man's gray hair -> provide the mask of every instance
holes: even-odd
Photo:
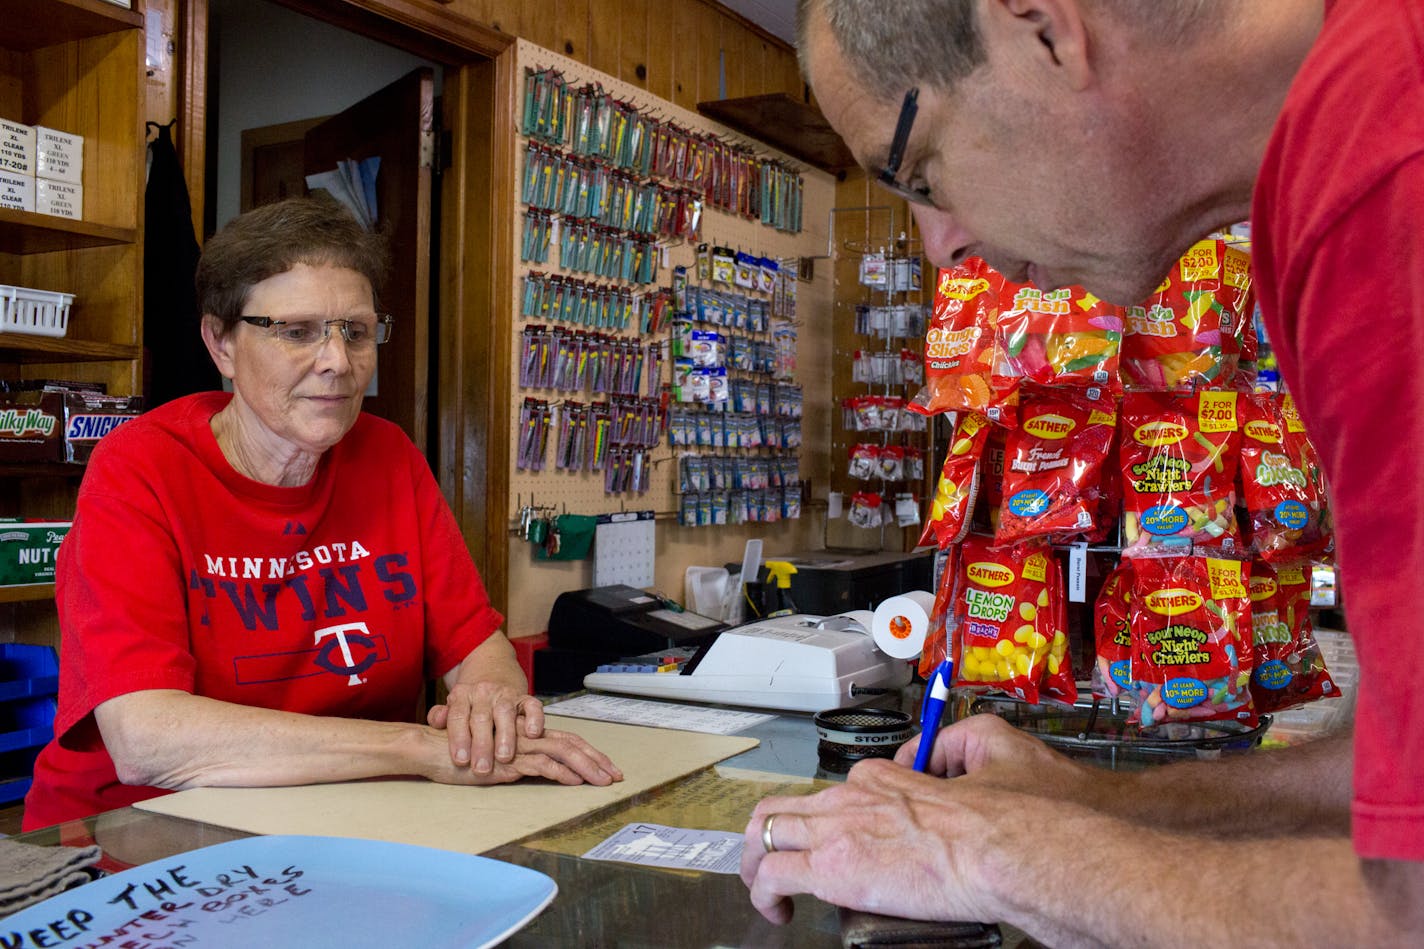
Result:
[[[859,84],[876,94],[891,96],[915,86],[949,88],[985,62],[986,54],[977,23],[974,0],[798,0],[798,51],[804,73],[806,67],[808,22],[813,11],[820,9],[832,36]],[[1081,0],[1091,12],[1120,19],[1127,26],[1138,31],[1146,45],[1180,44],[1226,13],[1232,4],[1223,0]]]

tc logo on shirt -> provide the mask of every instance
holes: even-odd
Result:
[[[312,649],[234,658],[236,684],[249,685],[290,680],[324,674],[348,676],[348,686],[362,685],[367,681],[362,675],[376,663],[389,660],[389,649],[385,636],[371,634],[365,622],[355,621],[314,630],[316,647]]]

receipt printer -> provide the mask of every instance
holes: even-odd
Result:
[[[662,598],[623,584],[561,593],[553,605],[548,624],[548,647],[534,652],[534,691],[541,693],[561,693],[583,688],[583,675],[594,671],[599,665],[670,650],[695,648],[711,642],[726,625],[709,617],[671,608]]]

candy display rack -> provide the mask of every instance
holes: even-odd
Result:
[[[909,412],[905,407],[923,379],[922,346],[927,295],[920,242],[905,235],[892,207],[872,206],[833,209],[831,216],[831,245],[835,283],[835,343],[832,390],[836,404],[831,433],[831,490],[842,496],[842,517],[827,519],[825,546],[862,551],[909,550],[918,539],[920,510],[933,464],[929,420]]]

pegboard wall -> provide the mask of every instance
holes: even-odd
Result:
[[[525,72],[556,69],[571,88],[591,83],[646,114],[697,134],[710,134],[744,146],[801,174],[801,230],[792,234],[704,203],[698,239],[661,238],[656,246],[657,271],[652,283],[639,286],[561,267],[561,243],[568,231],[556,213],[552,215],[547,258],[537,263],[516,256],[512,313],[512,387],[510,509],[516,515],[524,505],[553,506],[561,513],[592,514],[646,510],[657,512],[660,534],[675,521],[680,505],[678,457],[685,450],[672,448],[664,432],[646,455],[651,465],[646,492],[608,493],[603,470],[560,470],[555,463],[560,435],[556,406],[569,399],[586,404],[604,397],[583,390],[525,386],[526,326],[553,325],[550,320],[526,314],[526,279],[530,272],[650,292],[672,285],[675,266],[687,267],[690,282],[697,286],[696,247],[699,243],[723,246],[773,260],[819,259],[826,272],[797,284],[797,366],[789,382],[802,386],[804,405],[799,453],[802,479],[824,477],[829,440],[829,378],[824,362],[830,350],[830,289],[829,268],[824,268],[835,189],[835,179],[743,135],[571,59],[522,40],[517,45],[516,102],[512,104],[520,133],[510,145],[516,185],[509,223],[515,248],[525,248],[527,206],[522,195],[529,138],[525,137]],[[515,635],[538,631],[548,609],[537,603],[529,606],[533,619],[522,619],[524,594],[553,601],[548,586],[575,588],[581,583],[578,568],[539,563],[543,583],[528,583],[525,544],[516,541],[511,547],[510,632]],[[521,466],[521,441],[528,433],[520,411],[529,398],[547,401],[553,414],[542,471]],[[652,341],[661,344],[663,357],[658,385],[650,392],[645,363],[639,395],[656,398],[660,386],[674,381],[667,323],[656,333],[642,333],[636,317],[627,328],[599,327],[597,332],[647,348]],[[741,529],[728,526],[688,529],[693,533],[738,534],[728,539],[740,550]],[[748,454],[734,449],[720,454]]]

